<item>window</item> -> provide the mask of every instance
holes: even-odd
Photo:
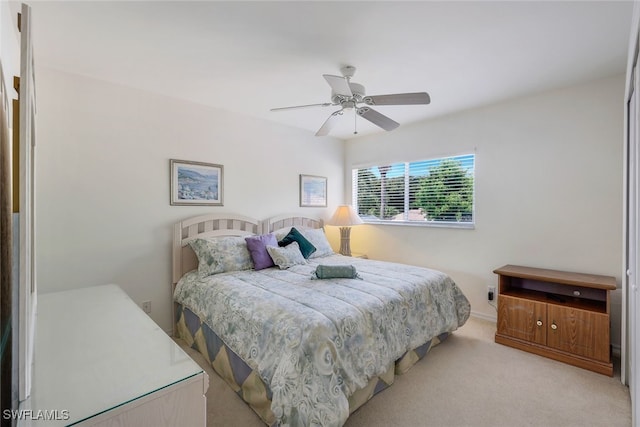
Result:
[[[428,225],[470,226],[474,225],[474,176],[475,154],[377,166],[353,170],[352,180],[353,190],[353,206],[365,222],[376,223],[406,223]]]

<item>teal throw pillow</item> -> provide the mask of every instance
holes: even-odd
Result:
[[[316,251],[316,247],[308,240],[294,227],[292,227],[288,234],[277,244],[281,247],[289,245],[293,242],[297,242],[299,246],[300,251],[305,259],[307,259]]]
[[[361,279],[361,278],[353,265],[318,265],[316,269],[313,274],[317,279],[347,278],[354,279]]]

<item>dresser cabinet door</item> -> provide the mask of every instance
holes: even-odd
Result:
[[[604,362],[610,362],[610,352],[609,345],[610,339],[609,316],[606,314],[549,304],[547,311],[548,316],[547,345],[556,349]]]
[[[498,302],[498,322],[497,329],[498,333],[504,335],[540,344],[545,346],[547,338],[546,335],[547,329],[546,321],[547,317],[546,312],[546,304],[544,303],[504,295],[500,295]]]

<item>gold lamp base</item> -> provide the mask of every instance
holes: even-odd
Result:
[[[347,256],[351,256],[350,241],[350,235],[351,227],[340,227],[340,233],[341,239],[340,244],[341,242],[340,249],[340,254]]]

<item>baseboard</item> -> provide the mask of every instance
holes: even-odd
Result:
[[[612,355],[617,358],[620,358],[621,356],[621,346],[616,344],[612,344],[611,347],[612,351]]]
[[[497,315],[487,315],[487,314],[474,311],[471,311],[469,316],[483,320],[488,321],[495,323],[497,322]]]

